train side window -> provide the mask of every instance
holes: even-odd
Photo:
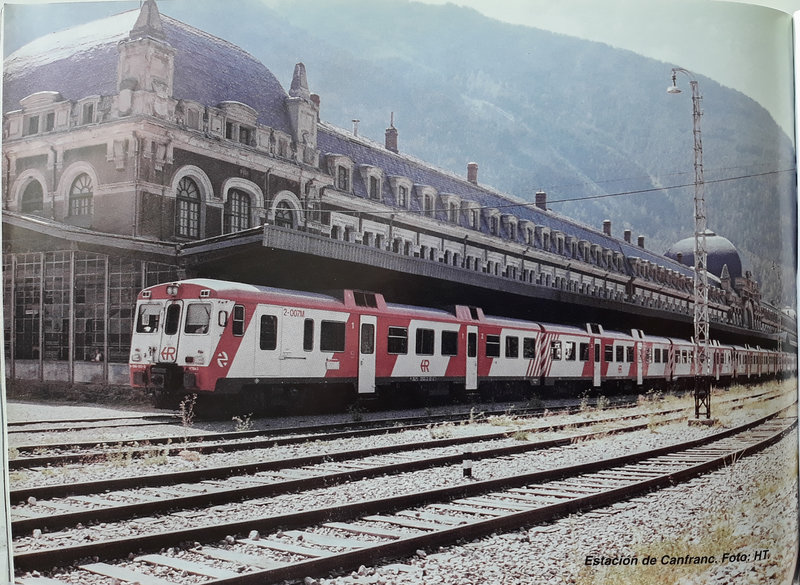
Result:
[[[579,343],[579,360],[583,362],[589,361],[589,343]]]
[[[506,336],[505,351],[505,357],[515,359],[519,357],[519,338],[514,336]]]
[[[361,323],[360,348],[360,353],[363,355],[370,355],[374,353],[375,341],[375,326],[370,323]]]
[[[158,330],[161,308],[163,307],[159,304],[151,303],[139,305],[139,311],[136,324],[136,333],[153,333]]]
[[[601,361],[601,346],[599,343],[595,343],[594,346],[594,361],[598,363]]]
[[[486,353],[486,357],[500,358],[500,335],[486,335],[486,345],[485,349]]]
[[[553,360],[562,360],[562,341],[552,341],[551,344],[551,355]]]
[[[613,362],[614,360],[614,350],[613,345],[607,343],[604,347],[604,361],[609,362]]]
[[[660,363],[661,359],[661,349],[659,348],[654,348],[653,351],[653,363]]]
[[[431,329],[423,329],[421,328],[416,330],[416,355],[434,355],[435,338],[435,332]]]
[[[275,350],[277,347],[277,317],[274,315],[261,315],[260,324],[259,346],[261,350]]]
[[[245,328],[245,307],[242,305],[234,305],[232,317],[232,334],[235,336],[243,336]]]
[[[343,352],[345,349],[345,341],[346,323],[335,321],[321,321],[320,350],[324,352]]]
[[[408,329],[401,327],[389,327],[388,330],[387,351],[391,354],[407,354],[408,350]]]
[[[564,343],[564,360],[574,361],[576,359],[575,348],[576,345],[575,342],[569,341]]]
[[[304,319],[303,340],[303,347],[304,351],[313,351],[314,347],[314,319]]]
[[[523,338],[523,359],[534,359],[536,356],[536,350],[535,345],[536,343],[535,338],[529,338],[525,337],[527,338]]]
[[[441,344],[441,354],[444,356],[454,356],[458,354],[458,331],[442,331]]]
[[[627,346],[626,349],[626,360],[629,364],[630,363],[634,362],[634,347],[632,346]]]
[[[173,304],[168,307],[165,322],[165,329],[164,331],[166,335],[173,335],[177,334],[179,328],[181,308],[179,304]]]
[[[616,347],[616,357],[615,361],[618,362],[624,362],[624,354],[625,350],[624,346],[619,345],[617,346]]]

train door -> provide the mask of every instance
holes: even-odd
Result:
[[[257,326],[255,343],[253,369],[254,375],[258,377],[275,378],[279,377],[285,372],[281,372],[282,355],[281,333],[282,329],[279,325],[281,321],[281,308],[267,305],[261,305],[257,309],[252,322]]]
[[[602,353],[600,341],[592,340],[593,346],[593,354],[592,358],[593,362],[593,387],[600,387],[601,385],[602,366],[601,357]]]
[[[467,347],[466,356],[465,387],[466,390],[476,390],[478,386],[478,326],[467,326]]]
[[[636,341],[635,344],[634,355],[635,355],[637,371],[637,385],[641,386],[643,383],[645,350],[643,341]]]
[[[377,317],[372,315],[361,315],[360,320],[358,381],[358,394],[370,394],[375,392],[376,362],[376,358],[375,345]]]
[[[164,321],[160,342],[158,350],[157,361],[164,363],[175,363],[177,358],[179,340],[180,338],[180,328],[183,305],[183,301],[175,301],[167,303],[165,308]]]

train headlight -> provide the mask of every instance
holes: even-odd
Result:
[[[178,293],[178,285],[168,285],[166,289],[167,294],[171,296],[176,296]]]
[[[131,354],[131,356],[130,360],[133,362],[140,362],[142,358],[141,354],[137,351],[136,351]]]

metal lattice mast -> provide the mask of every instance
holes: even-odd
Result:
[[[672,68],[672,86],[668,89],[668,93],[680,93],[676,83],[677,74],[682,73],[689,77],[692,92],[695,184],[694,205],[695,224],[694,243],[694,276],[693,297],[694,353],[695,391],[695,415],[698,419],[703,414],[706,418],[710,418],[710,385],[709,318],[707,256],[707,220],[704,188],[702,136],[700,123],[702,114],[701,104],[702,100],[697,82],[686,69]]]

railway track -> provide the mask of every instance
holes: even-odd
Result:
[[[187,528],[14,554],[16,566],[20,571],[79,563],[78,572],[107,577],[108,582],[136,582],[153,585],[197,582],[220,584],[272,583],[349,569],[380,558],[396,558],[466,539],[547,521],[572,512],[602,506],[702,474],[774,444],[795,427],[796,418],[782,418],[779,411],[756,421],[698,439],[625,455],[534,472],[399,495],[229,522],[214,522]],[[53,574],[49,583],[75,582],[70,576]]]
[[[232,452],[279,446],[296,445],[321,439],[326,441],[375,435],[394,434],[415,429],[425,429],[436,423],[486,420],[494,416],[508,415],[509,410],[480,411],[476,418],[475,411],[411,417],[305,425],[286,428],[224,432],[181,434],[148,437],[138,440],[111,442],[88,441],[64,443],[14,444],[15,457],[8,462],[10,470],[40,468],[77,463],[90,463],[103,460],[112,449],[116,457],[135,458],[150,455],[156,447],[163,446],[162,452],[167,455],[174,455],[181,452],[213,453]],[[579,412],[588,405],[575,403],[553,411],[543,408],[520,408],[512,410],[515,417],[535,417],[547,412],[552,415],[566,415]],[[617,409],[634,408],[637,402],[620,400],[605,407]],[[766,392],[743,397],[725,399],[734,402],[760,399],[770,395]]]
[[[352,421],[336,423],[306,425],[276,429],[251,430],[224,432],[197,433],[147,437],[139,440],[102,443],[95,440],[64,443],[15,444],[14,448],[17,456],[9,462],[9,470],[79,463],[89,463],[106,455],[109,448],[122,447],[116,451],[119,455],[135,457],[152,452],[154,447],[165,446],[169,454],[188,450],[200,453],[219,452],[231,452],[249,449],[299,444],[320,439],[327,440],[386,434],[394,434],[415,429],[424,429],[435,423],[486,419],[493,416],[508,414],[509,409],[481,411],[476,417],[475,412],[467,412],[385,419],[358,422]],[[579,412],[582,407],[577,402],[553,411],[543,408],[519,408],[513,410],[514,416],[523,417],[541,416],[546,411],[552,414],[568,414]],[[607,407],[617,409],[636,407],[636,401],[619,401]]]
[[[14,447],[18,454],[8,462],[10,471],[42,469],[76,463],[87,464],[106,461],[110,457],[132,460],[157,453],[161,456],[172,456],[189,451],[201,454],[216,453],[229,453],[295,445],[321,440],[327,442],[350,438],[396,434],[413,430],[429,429],[434,422],[474,422],[489,419],[493,416],[508,413],[507,412],[481,413],[476,419],[473,413],[452,414],[429,417],[372,421],[362,424],[352,422],[296,427],[274,430],[256,430],[188,436],[151,437],[144,441],[125,441],[115,444],[99,444],[95,441],[58,445],[46,444]],[[187,480],[214,479],[242,473],[253,473],[270,469],[270,463],[231,466],[187,476]],[[666,415],[684,412],[684,408],[672,408],[646,413],[616,414],[606,420],[596,419],[565,423],[572,427],[649,417],[655,414]],[[12,503],[32,497],[53,497],[59,494],[58,485],[48,485],[33,489],[11,490]],[[131,479],[111,480],[103,479],[107,489],[121,489],[129,487],[162,485],[163,481],[156,478]],[[762,392],[744,397],[727,398],[725,402],[744,403],[749,400],[767,400],[780,394]],[[63,494],[90,493],[96,486],[70,482]],[[522,418],[543,413],[541,409],[515,410],[515,416]],[[556,414],[567,415],[580,410],[580,406],[569,406]],[[612,407],[618,409],[632,408],[636,404],[629,402],[620,402]],[[542,428],[532,425],[519,431],[539,432]],[[503,438],[504,433],[488,434],[485,440]],[[547,428],[560,428],[559,425],[548,424]],[[332,453],[325,456],[336,457],[340,455]],[[459,444],[458,439],[448,444]]]

